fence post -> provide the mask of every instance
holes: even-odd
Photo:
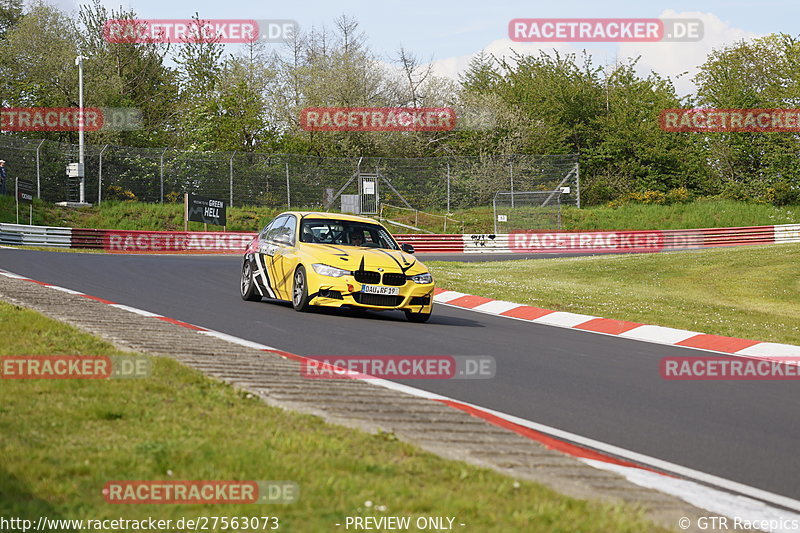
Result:
[[[286,174],[286,178],[287,198],[287,209],[291,209],[290,183],[288,161],[285,164]]]
[[[230,179],[230,197],[229,206],[233,208],[233,160],[235,156],[236,151],[235,149],[229,161]]]
[[[580,193],[580,185],[579,166],[579,162],[576,162],[576,188],[577,204],[577,208],[579,208],[579,210],[581,206]]]
[[[168,148],[165,148],[160,157],[160,203],[164,204],[164,156]]]
[[[512,210],[515,207],[514,202],[514,186],[513,165],[513,159],[510,163],[510,178],[511,200],[511,206]]]
[[[36,164],[37,186],[37,198],[41,199],[40,190],[40,149],[42,145],[45,141],[43,138],[38,145],[36,151]]]
[[[97,204],[100,205],[102,198],[102,167],[103,155],[104,151],[109,147],[107,143],[101,150],[99,156],[99,161],[98,184],[98,197]]]
[[[447,215],[451,214],[450,207],[450,199],[451,201],[450,194],[451,181],[450,170],[450,163],[448,160],[447,165]],[[446,226],[446,218],[445,220],[445,228]]]

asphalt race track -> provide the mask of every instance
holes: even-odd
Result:
[[[303,314],[295,312],[288,303],[242,301],[239,296],[240,257],[236,256],[170,256],[55,253],[0,248],[0,268],[44,282],[58,285],[303,355],[493,355],[498,365],[494,380],[416,380],[407,384],[513,415],[792,498],[800,499],[800,485],[797,481],[797,447],[800,442],[797,383],[789,381],[671,381],[660,379],[659,360],[666,356],[709,355],[695,350],[661,345],[518,321],[437,304],[429,324],[409,324],[400,312],[367,313],[362,316],[347,310],[321,310]]]

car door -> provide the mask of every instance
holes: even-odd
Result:
[[[293,285],[293,277],[294,269],[297,263],[297,234],[297,217],[293,214],[288,216],[270,237],[270,244],[275,247],[270,257],[271,263],[271,271],[280,298],[291,300]]]
[[[276,284],[276,275],[274,271],[273,260],[274,254],[278,247],[273,241],[275,236],[287,218],[286,214],[275,218],[275,219],[263,229],[258,238],[258,252],[255,256],[255,275],[267,297],[282,299],[280,288]]]

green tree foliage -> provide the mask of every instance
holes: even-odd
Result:
[[[713,51],[702,66],[695,80],[698,90],[698,104],[718,108],[800,108],[800,41],[787,35],[777,34],[750,41],[741,41],[727,47]],[[800,142],[797,134],[777,132],[769,133],[710,133],[703,139],[708,151],[708,164],[713,188],[727,196],[739,199],[760,198],[778,204],[800,202],[800,169],[797,164]]]
[[[4,38],[6,32],[18,22],[22,18],[23,8],[23,0],[0,0],[0,41]]]
[[[594,134],[591,145],[582,151],[582,168],[586,193],[583,200],[590,204],[611,200],[623,194],[648,191],[666,192],[675,189],[686,189],[699,192],[705,185],[705,172],[702,156],[703,151],[697,136],[664,132],[659,126],[659,114],[663,109],[682,107],[671,81],[663,79],[656,74],[641,79],[634,71],[635,61],[615,65],[604,73],[601,86],[605,102],[600,111],[589,124],[589,128]]]
[[[22,0],[0,0],[0,106],[77,106],[76,54],[84,55],[86,107],[132,107],[143,111],[142,130],[89,132],[87,142],[193,151],[173,168],[191,189],[194,175],[224,180],[232,152],[246,153],[251,168],[240,171],[259,183],[256,152],[313,154],[327,156],[425,157],[439,155],[471,155],[486,160],[500,154],[580,154],[583,203],[598,203],[650,194],[660,198],[716,194],[778,203],[800,202],[800,137],[792,133],[665,133],[658,125],[661,110],[678,107],[800,107],[800,40],[780,34],[734,43],[710,53],[696,77],[697,95],[680,100],[671,81],[654,73],[643,75],[636,70],[637,59],[621,60],[612,65],[596,65],[588,54],[536,53],[497,57],[480,52],[457,81],[434,76],[430,60],[422,61],[401,47],[394,57],[377,57],[355,19],[341,15],[331,27],[313,28],[297,34],[292,42],[267,48],[257,43],[244,46],[234,55],[215,39],[167,45],[155,43],[108,43],[102,32],[108,19],[136,19],[133,9],[108,10],[97,0],[82,6],[74,18],[39,0],[24,7]],[[452,107],[457,110],[459,129],[443,132],[311,132],[300,129],[299,114],[304,107]],[[463,194],[491,193],[497,184],[477,173]],[[148,167],[147,180],[156,175],[158,161],[130,158],[131,173]],[[28,132],[13,135],[75,141],[76,133]],[[211,152],[201,166],[192,163],[198,152]],[[413,172],[399,171],[394,179],[414,181]],[[506,176],[507,169],[497,167],[497,176]]]
[[[137,17],[134,12],[122,10],[110,12],[97,0],[92,5],[82,4],[78,17],[81,28],[79,41],[81,54],[87,57],[84,64],[85,88],[87,106],[132,108],[141,111],[144,126],[141,130],[102,132],[92,134],[91,142],[120,144],[132,146],[157,146],[174,143],[174,135],[169,134],[174,130],[172,122],[176,111],[176,98],[178,89],[176,73],[163,64],[169,49],[168,45],[152,43],[108,43],[102,31],[107,20],[131,20]]]

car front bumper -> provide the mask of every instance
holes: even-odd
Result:
[[[362,284],[356,281],[352,275],[343,276],[339,278],[319,275],[312,271],[309,275],[309,283],[311,299],[309,304],[319,306],[334,307],[349,306],[379,310],[389,310],[394,309],[407,310],[417,313],[430,313],[433,305],[434,283],[424,284],[418,284],[410,280],[400,287],[396,296],[370,294],[362,292]]]

